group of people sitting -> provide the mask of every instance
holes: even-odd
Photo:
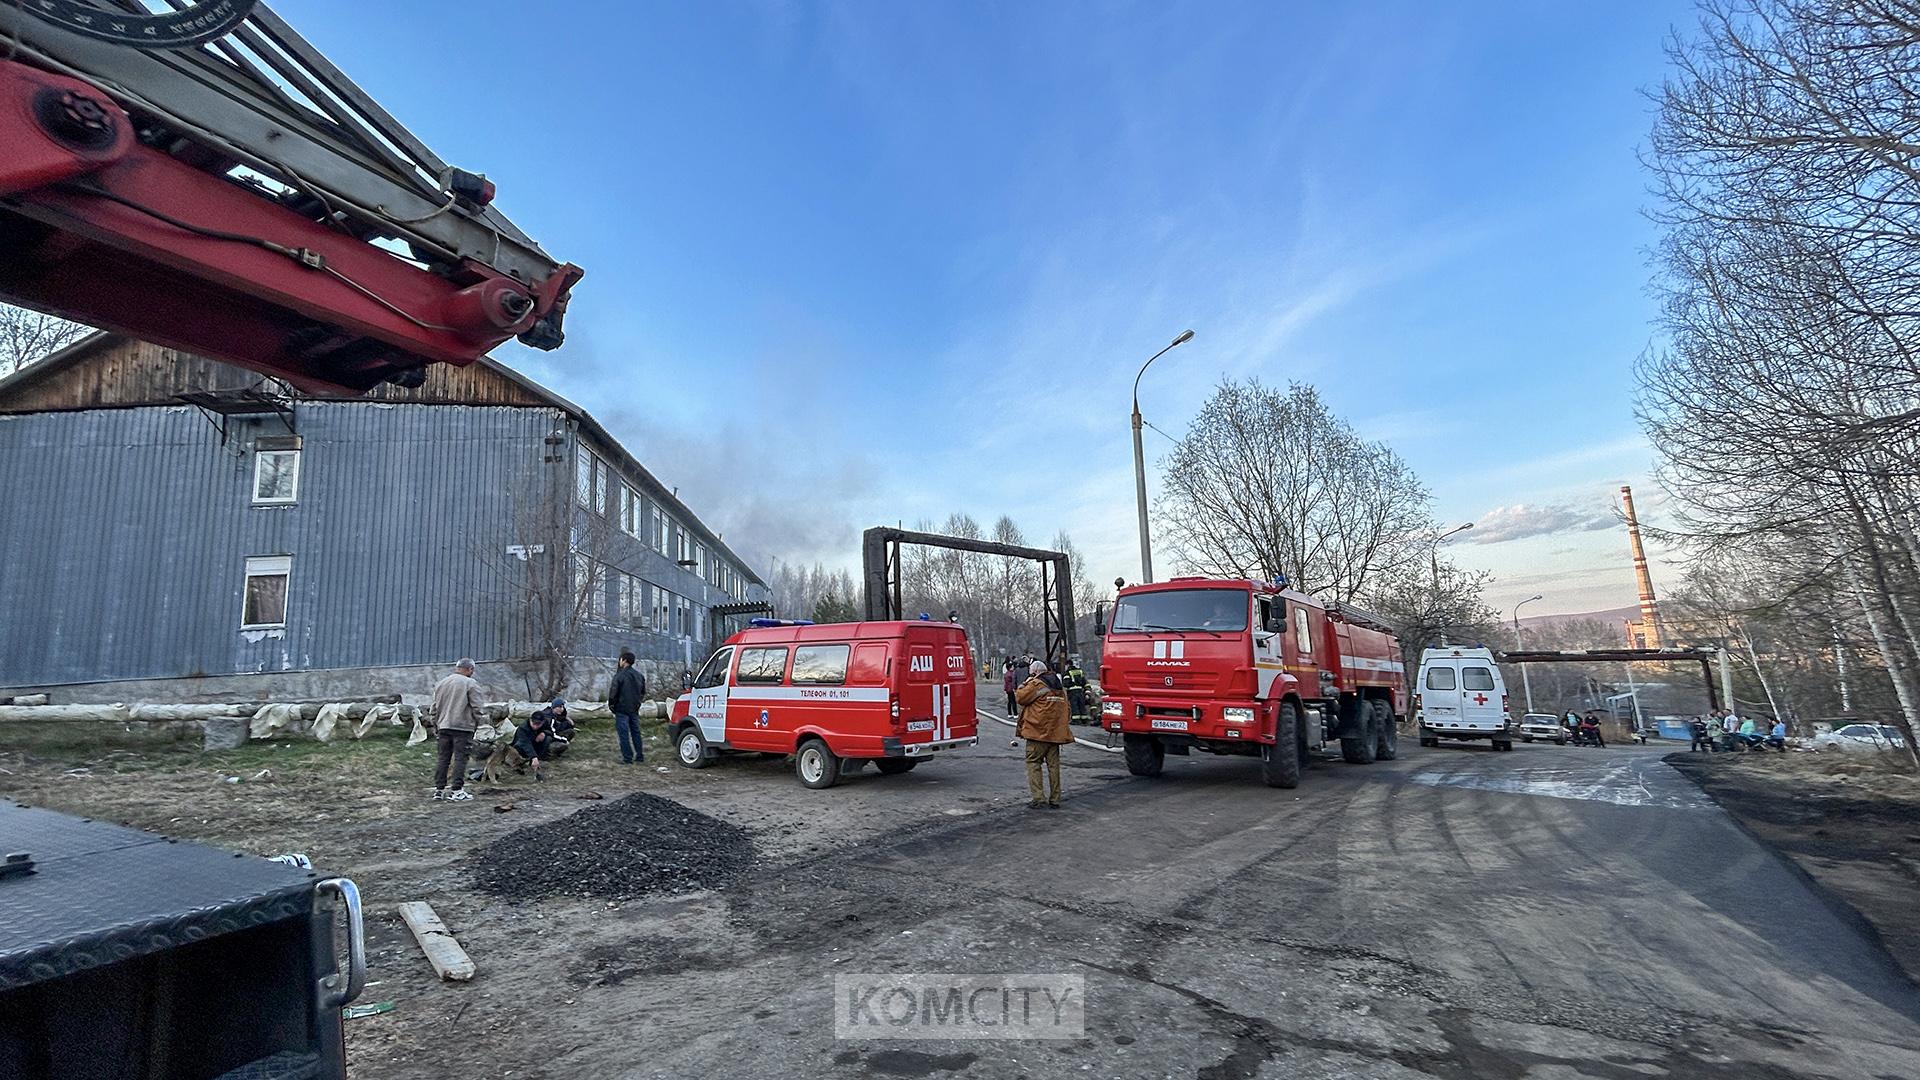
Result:
[[[565,753],[575,728],[574,722],[569,718],[564,698],[556,697],[546,706],[535,711],[526,722],[515,728],[511,739],[497,739],[487,762],[481,771],[483,778],[490,782],[497,782],[500,768],[505,765],[524,775],[530,768],[536,781],[545,781],[545,766],[556,760]]]
[[[1764,735],[1754,717],[1739,718],[1730,710],[1722,709],[1709,716],[1694,718],[1691,723],[1692,742],[1689,752],[1705,752],[1773,749],[1784,753],[1788,726],[1778,718]]]

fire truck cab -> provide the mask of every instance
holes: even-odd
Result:
[[[1209,753],[1260,757],[1264,782],[1274,787],[1295,788],[1308,757],[1337,739],[1345,761],[1365,764],[1397,755],[1396,717],[1404,710],[1405,678],[1398,642],[1388,625],[1355,609],[1330,606],[1284,585],[1247,580],[1186,577],[1120,589],[1109,619],[1097,618],[1096,630],[1102,637],[1102,726],[1122,736],[1129,771],[1138,776],[1159,776],[1166,754]]]
[[[691,689],[675,701],[667,727],[680,765],[702,769],[725,750],[793,757],[799,780],[809,788],[827,788],[872,760],[882,774],[907,773],[926,757],[976,744],[975,673],[965,629],[954,624],[912,621],[821,624],[756,620],[756,626],[732,635],[702,666]]]

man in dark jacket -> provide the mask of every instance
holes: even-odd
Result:
[[[547,760],[556,760],[566,751],[575,728],[575,723],[570,719],[564,698],[555,697],[548,707],[537,711],[534,715],[544,718],[550,735],[550,740],[547,754],[543,755]]]
[[[629,650],[622,650],[608,696],[609,710],[613,711],[622,762],[627,764],[644,763],[644,746],[639,723],[638,713],[646,692],[645,680],[635,668],[635,655]]]
[[[1089,709],[1090,689],[1089,679],[1082,668],[1078,656],[1072,660],[1063,680],[1068,697],[1072,723],[1089,724],[1093,722]]]
[[[543,709],[534,713],[527,722],[516,730],[508,757],[516,768],[526,765],[531,765],[536,780],[544,781],[544,764],[553,759],[554,733],[549,722],[551,710]]]

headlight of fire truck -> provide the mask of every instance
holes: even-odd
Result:
[[[1115,700],[1106,700],[1102,702],[1102,714],[1113,716],[1118,716],[1123,714],[1123,706],[1122,702]]]
[[[1225,722],[1238,724],[1251,723],[1255,717],[1252,708],[1240,707],[1228,707],[1222,709],[1222,717]]]

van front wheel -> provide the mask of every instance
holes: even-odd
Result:
[[[696,725],[689,722],[682,730],[676,741],[676,756],[678,763],[684,767],[695,769],[704,768],[709,762],[706,744]]]
[[[803,743],[796,754],[796,772],[804,786],[814,789],[829,788],[838,782],[840,771],[840,760],[821,739],[814,738]]]

